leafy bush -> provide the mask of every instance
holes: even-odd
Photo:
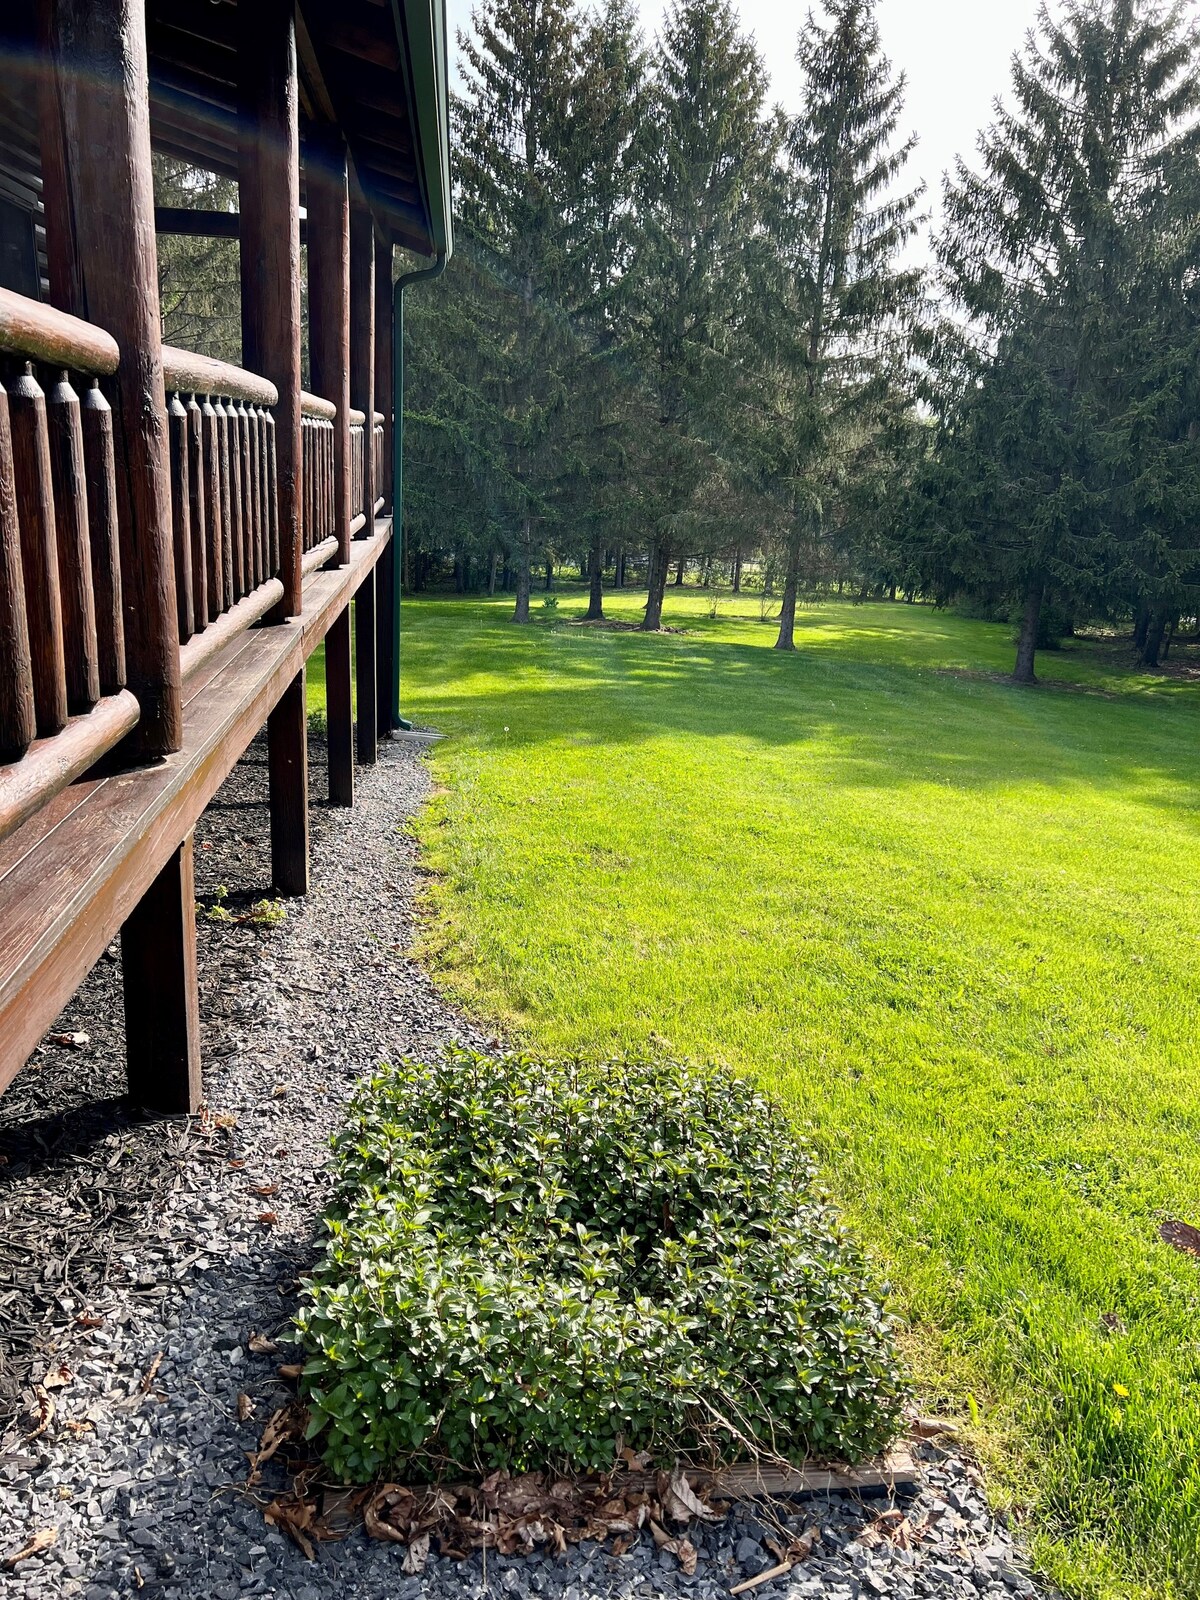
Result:
[[[905,1390],[882,1297],[815,1182],[814,1166],[779,1112],[743,1081],[672,1062],[549,1062],[523,1055],[497,1060],[459,1051],[434,1067],[409,1062],[383,1070],[361,1089],[334,1147],[335,1188],[322,1251],[298,1321],[308,1353],[302,1383],[327,1464],[344,1479],[362,1481],[403,1463],[408,1474],[458,1468],[610,1465],[623,1442],[663,1458],[697,1452],[728,1459],[766,1448],[790,1457],[860,1458],[882,1447],[895,1432]]]

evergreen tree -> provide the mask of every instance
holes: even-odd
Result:
[[[768,381],[768,428],[773,434],[772,465],[788,518],[783,598],[776,649],[792,650],[797,589],[805,559],[811,567],[838,505],[846,506],[854,479],[887,455],[879,435],[900,430],[911,405],[909,363],[921,299],[921,273],[899,265],[899,255],[917,228],[918,191],[894,192],[916,139],[897,141],[904,91],[904,77],[894,78],[881,47],[873,0],[830,0],[822,17],[809,13],[796,53],[803,75],[803,107],[787,129],[784,208],[779,227],[781,266],[778,309],[771,328],[773,381]]]
[[[1111,597],[1117,576],[1126,589],[1159,596],[1193,561],[1188,534],[1197,505],[1196,454],[1186,435],[1195,411],[1195,314],[1188,301],[1195,260],[1194,175],[1200,140],[1196,37],[1181,8],[1143,0],[1068,0],[1057,19],[1046,7],[1012,71],[1014,105],[1002,107],[980,141],[978,171],[961,162],[946,188],[947,224],[938,245],[946,285],[969,322],[965,354],[955,356],[943,420],[943,467],[934,485],[942,558],[973,589],[1010,594],[1020,609],[1015,679],[1031,683],[1044,604],[1091,604]]]
[[[653,539],[644,630],[660,627],[663,596],[673,551],[695,511],[707,453],[726,434],[728,401],[743,343],[735,312],[742,301],[753,239],[759,233],[774,143],[772,124],[764,116],[765,72],[752,40],[741,35],[730,0],[675,0],[668,13],[654,55],[642,169],[639,241],[633,271],[636,340],[655,407],[654,437],[647,451],[643,501]]]
[[[493,294],[477,298],[476,338],[493,356],[481,375],[491,407],[500,419],[511,481],[516,486],[517,622],[528,622],[532,564],[552,518],[563,472],[564,416],[572,342],[560,312],[560,297],[569,267],[572,100],[578,71],[578,20],[567,0],[482,0],[473,14],[473,34],[460,36],[465,89],[454,105],[458,148],[458,216],[477,271],[492,275]]]

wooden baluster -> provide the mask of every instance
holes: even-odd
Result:
[[[230,413],[218,396],[214,404],[218,425],[222,527],[223,535],[223,611],[228,611],[243,592],[240,559],[240,547],[237,537],[234,520],[235,497],[233,487]]]
[[[210,397],[205,397],[201,410],[204,448],[204,484],[207,549],[208,618],[210,622],[220,616],[224,608],[227,576],[225,562],[226,540],[226,526],[222,485],[222,457],[220,420]]]
[[[34,696],[38,734],[44,737],[62,730],[68,715],[63,631],[48,428],[44,393],[33,375],[32,364],[26,363],[24,374],[11,386],[9,400],[15,486],[19,513]]]
[[[113,414],[97,379],[93,381],[82,397],[81,412],[93,588],[96,621],[99,680],[101,695],[113,695],[125,687],[126,673]]]
[[[242,474],[242,445],[240,421],[236,402],[231,398],[224,401],[228,421],[229,439],[231,524],[234,547],[235,593],[239,599],[253,588],[253,574],[249,551],[248,531],[245,525]]]
[[[55,504],[55,522],[63,622],[64,653],[69,711],[84,714],[96,704],[100,694],[82,435],[79,399],[64,371],[48,393],[46,403]]]
[[[273,413],[267,410],[265,417],[266,470],[267,474],[270,566],[272,576],[280,576],[280,549],[279,508],[275,438],[275,425]]]
[[[209,614],[208,583],[209,566],[206,533],[205,463],[203,437],[203,415],[196,396],[191,394],[186,410],[186,430],[189,494],[189,523],[191,539],[191,563],[193,594],[193,624],[195,632],[202,632],[207,626]]]
[[[0,760],[10,760],[22,754],[36,735],[32,663],[26,613],[20,527],[18,520],[8,396],[0,385]]]
[[[173,534],[178,622],[181,643],[192,637],[194,610],[192,568],[192,544],[190,522],[190,489],[187,430],[187,413],[178,394],[174,392],[168,405],[170,444]]]
[[[270,557],[265,478],[263,466],[263,433],[262,408],[255,405],[249,408],[251,428],[251,460],[254,488],[255,524],[259,571],[263,582],[272,575]]]
[[[248,412],[244,401],[238,400],[236,408],[238,451],[238,478],[240,494],[244,568],[247,592],[256,587],[263,579],[258,566],[257,531],[254,525],[254,511]]]
[[[353,509],[355,513],[365,513],[366,521],[360,536],[369,537],[373,531],[374,513],[374,489],[370,449],[373,427],[375,379],[374,226],[370,211],[357,204],[351,207],[350,232],[351,294],[350,298],[351,404],[365,414],[358,499]]]
[[[182,702],[172,537],[166,403],[161,358],[161,328],[155,243],[144,0],[41,0],[42,64],[39,107],[43,145],[55,153],[43,196],[52,296],[57,306],[110,331],[122,355],[112,388],[127,672],[142,713],[132,744],[142,756],[164,755],[181,748]]]

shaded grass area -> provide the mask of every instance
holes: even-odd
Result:
[[[823,606],[798,619],[796,656],[777,655],[757,604],[668,590],[666,620],[688,631],[651,637],[576,626],[584,600],[571,595],[525,630],[508,623],[511,601],[405,601],[405,713],[450,735],[432,757],[445,790],[421,821],[433,910],[428,954],[459,1001],[548,1051],[668,1050],[754,1074],[809,1134],[850,1220],[891,1272],[919,1379],[934,1402],[967,1419],[991,1467],[993,1490],[1028,1512],[1038,1558],[1071,1593],[1103,1597],[1200,1595],[1200,1267],[1157,1240],[1162,1218],[1200,1219],[1200,1107],[1194,1063],[1200,923],[1200,691],[1187,682],[1127,671],[1120,650],[1081,643],[1040,661],[1043,687],[1024,691],[989,677],[1011,668],[1010,630],[906,605]],[[609,600],[610,613],[637,619],[638,595]]]

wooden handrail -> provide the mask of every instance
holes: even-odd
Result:
[[[164,345],[162,351],[165,385],[167,390],[204,396],[229,397],[249,404],[273,407],[278,404],[279,396],[276,386],[259,375],[216,359]]]
[[[356,408],[351,407],[348,413],[349,422],[351,426],[361,426],[365,424],[366,417],[364,411]]]
[[[34,742],[18,761],[0,768],[0,840],[9,835],[44,804],[92,766],[134,728],[140,714],[137,700],[127,689],[99,701],[88,713],[70,718],[62,732]]]
[[[331,421],[336,418],[336,407],[334,403],[306,391],[301,391],[301,414],[305,417],[312,417]]]
[[[181,680],[186,685],[204,665],[231,641],[250,628],[281,602],[284,594],[283,586],[278,578],[270,578],[242,598],[201,633],[194,634],[180,649]]]
[[[376,426],[382,425],[385,419],[383,412],[376,410],[373,414],[373,419]]]
[[[87,322],[9,290],[0,288],[0,349],[54,367],[97,376],[112,375],[119,365],[119,346],[109,333]]]

